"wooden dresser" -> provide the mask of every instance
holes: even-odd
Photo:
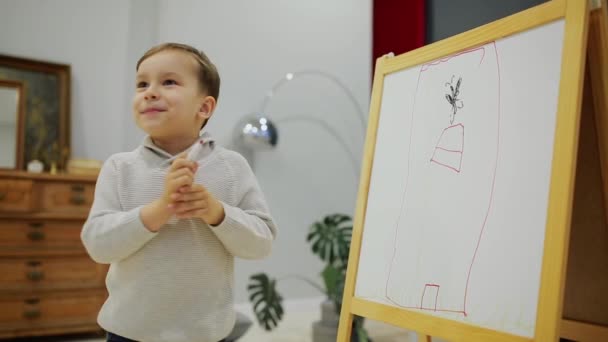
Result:
[[[0,338],[45,335],[94,331],[100,333],[101,329],[96,322],[96,317],[107,295],[105,288],[106,265],[97,264],[88,256],[80,239],[80,233],[92,203],[96,177],[92,176],[36,174],[16,171],[0,171]]]

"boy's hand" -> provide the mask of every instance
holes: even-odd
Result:
[[[170,207],[175,214],[177,218],[199,218],[210,225],[218,225],[224,220],[225,214],[223,206],[205,187],[199,184],[194,184],[188,188],[183,188],[177,193],[171,195],[172,204],[170,204]]]
[[[160,198],[144,206],[140,212],[140,217],[145,227],[152,232],[157,232],[169,220],[173,213],[169,206],[172,202],[171,195],[178,192],[181,189],[185,189],[189,188],[193,181],[196,170],[198,166],[197,163],[190,161],[186,159],[186,153],[184,152],[175,159],[172,164],[165,179],[165,184],[163,194]]]
[[[191,186],[194,180],[194,175],[198,167],[197,163],[186,159],[187,153],[183,152],[173,161],[165,178],[165,185],[163,194],[161,198],[162,204],[168,205],[173,202],[172,195],[179,192],[183,188],[187,188]]]

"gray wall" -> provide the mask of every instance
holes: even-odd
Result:
[[[545,2],[547,0],[427,0],[427,43],[431,43],[463,32],[526,9]]]

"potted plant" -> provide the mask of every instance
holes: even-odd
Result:
[[[322,304],[322,320],[313,324],[313,333],[316,342],[320,342],[323,329],[334,333],[333,340],[329,336],[327,340],[335,341],[335,334],[337,330],[342,300],[352,233],[352,220],[350,216],[342,214],[332,214],[326,216],[320,221],[313,223],[307,236],[307,241],[311,247],[311,251],[321,259],[325,264],[321,274],[325,286],[319,285],[312,281],[303,277],[295,276],[297,278],[306,282],[326,295],[327,299]],[[276,287],[278,281],[264,273],[259,273],[251,276],[249,282],[248,289],[254,312],[260,325],[265,329],[269,331],[277,327],[283,316],[282,297]],[[371,341],[363,325],[364,319],[355,315],[353,322],[351,341],[362,342]]]

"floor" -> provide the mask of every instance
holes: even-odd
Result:
[[[311,331],[311,325],[305,324],[291,324],[286,320],[282,326],[271,332],[266,332],[256,326],[251,329],[238,342],[312,342]],[[379,322],[368,322],[366,326],[374,342],[412,342],[417,341],[415,334],[411,333],[409,334],[391,326],[385,325]],[[62,336],[43,338],[38,338],[16,339],[6,341],[15,342],[105,342],[105,339],[97,336],[77,335],[72,336]]]
[[[257,325],[253,326],[242,339],[242,342],[312,342],[312,323],[320,319],[320,304],[323,298],[316,298],[314,299],[298,300],[285,303],[285,313],[284,318],[280,325],[271,332],[266,332]],[[417,341],[416,334],[390,325],[367,319],[365,325],[367,330],[374,342],[412,342]],[[249,315],[250,307],[246,306],[236,307],[242,313]],[[250,318],[254,319],[251,314]]]
[[[286,301],[284,306],[285,312],[284,319],[277,328],[270,332],[266,332],[255,323],[251,327],[248,331],[238,342],[312,342],[312,323],[320,319],[320,303],[323,298],[313,298],[302,300]],[[366,328],[374,342],[412,342],[417,341],[416,334],[381,322],[372,321],[368,319],[365,324]],[[106,340],[97,336],[60,336],[48,338],[34,338],[7,340],[13,342],[101,342]],[[237,305],[237,310],[248,316],[253,320],[253,316],[249,304]]]
[[[272,332],[266,332],[258,327],[249,331],[242,339],[243,342],[312,342],[312,322],[303,324],[304,320],[298,320],[299,323],[286,320],[282,323],[286,323]],[[417,341],[415,333],[408,333],[398,328],[378,322],[368,321],[366,323],[366,328],[374,342],[412,342]]]

